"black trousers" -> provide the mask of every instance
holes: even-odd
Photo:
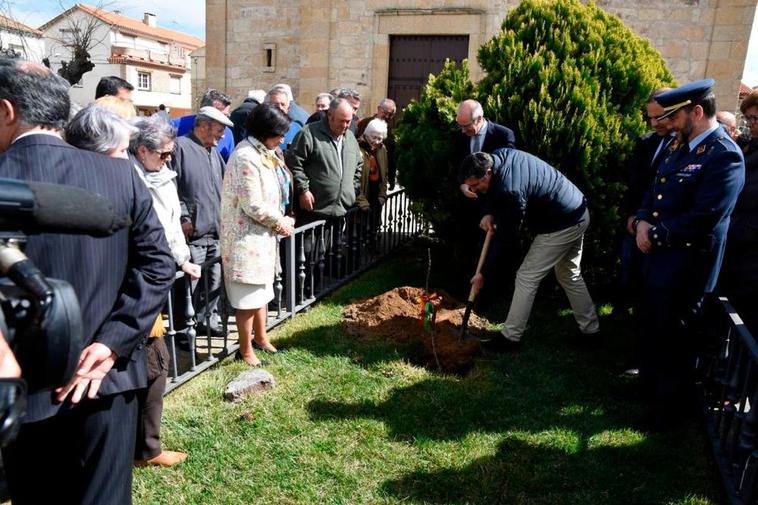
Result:
[[[653,252],[644,261],[644,280],[641,291],[640,310],[640,347],[639,364],[641,384],[646,395],[653,403],[669,410],[677,410],[683,401],[690,401],[687,397],[691,392],[693,365],[698,343],[698,329],[701,325],[701,312],[706,283],[709,257],[705,254],[685,253],[673,249]]]
[[[38,422],[23,424],[17,439],[2,451],[11,499],[14,505],[36,505],[50,503],[73,505],[131,504],[132,470],[136,428],[137,402],[135,390],[94,400],[82,400],[82,404],[75,409]]]
[[[148,388],[137,391],[138,405],[137,433],[134,460],[148,460],[161,454],[160,430],[163,406],[163,396],[167,380],[169,361],[169,352],[163,337],[150,337],[147,342],[146,346],[148,377]]]

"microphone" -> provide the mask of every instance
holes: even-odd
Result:
[[[13,231],[20,231],[27,234],[48,233],[85,234],[97,237],[109,236],[132,223],[130,217],[117,215],[110,200],[102,196],[75,186],[0,178],[0,230]]]

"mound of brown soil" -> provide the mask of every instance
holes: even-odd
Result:
[[[357,337],[370,340],[380,340],[404,343],[421,340],[426,350],[427,363],[430,368],[457,373],[467,370],[471,365],[474,356],[481,346],[476,339],[461,341],[460,334],[465,305],[443,291],[437,291],[438,299],[432,301],[435,307],[436,321],[433,331],[424,331],[422,314],[423,304],[421,298],[425,293],[422,288],[406,287],[397,288],[377,296],[354,303],[344,308],[343,325],[348,333]],[[486,328],[487,321],[472,313],[469,322],[469,334],[473,336]]]

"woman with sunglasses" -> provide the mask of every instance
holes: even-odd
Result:
[[[190,262],[190,252],[180,224],[180,204],[174,179],[178,175],[166,166],[174,149],[176,129],[159,116],[138,117],[131,122],[137,129],[129,145],[129,158],[152,196],[154,209],[164,229],[168,245],[179,268],[194,281],[201,276],[200,266]],[[146,345],[148,361],[148,388],[142,391],[138,397],[140,407],[135,455],[135,465],[140,466],[149,465],[172,466],[186,459],[186,453],[172,451],[162,451],[160,441],[160,423],[169,363],[169,352],[162,336],[165,332],[160,314]]]

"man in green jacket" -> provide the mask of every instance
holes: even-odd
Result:
[[[349,129],[354,110],[345,98],[337,98],[331,102],[325,118],[320,121],[308,124],[298,133],[286,154],[286,162],[293,174],[295,189],[299,204],[298,225],[304,224],[324,218],[330,225],[345,214],[347,209],[353,206],[360,188],[363,159],[356,138]]]

